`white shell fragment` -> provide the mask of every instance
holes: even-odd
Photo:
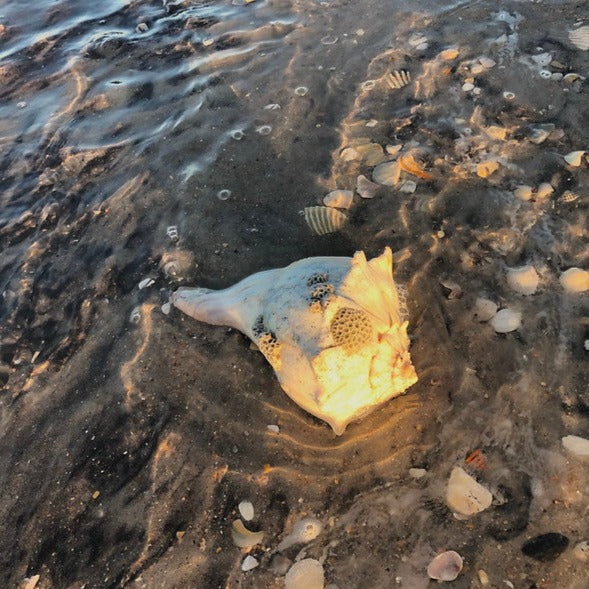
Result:
[[[544,182],[539,185],[536,192],[536,200],[542,200],[550,196],[554,192],[554,188],[552,186],[549,182]]]
[[[376,166],[385,160],[385,157],[382,146],[377,143],[372,142],[355,146],[356,152],[360,154],[360,160],[368,166]]]
[[[233,327],[248,336],[273,367],[283,389],[300,407],[328,423],[337,435],[341,435],[349,423],[404,392],[417,381],[417,375],[411,363],[407,331],[408,325],[392,274],[393,255],[388,246],[381,255],[369,261],[361,250],[352,257],[315,257],[303,259],[288,266],[257,273],[228,288],[218,291],[202,288],[181,288],[171,295],[171,304],[195,319],[212,324]],[[342,214],[334,209],[321,207],[333,213]]]
[[[572,167],[578,167],[581,165],[583,157],[586,152],[581,150],[573,151],[564,156],[565,161]]]
[[[589,290],[589,272],[579,268],[573,267],[561,274],[559,281],[567,293],[580,293]]]
[[[348,148],[344,148],[340,154],[341,159],[346,162],[354,161],[356,160],[360,160],[361,156],[359,152],[355,149],[351,147],[346,147]]]
[[[534,267],[529,265],[519,268],[512,268],[507,270],[507,281],[510,287],[516,291],[524,295],[531,295],[536,292],[539,282],[539,277]]]
[[[357,177],[356,190],[360,197],[367,199],[373,199],[380,187],[378,184],[372,182],[362,174]]]
[[[409,474],[412,478],[419,479],[420,479],[426,476],[427,472],[427,470],[422,468],[410,468],[409,470]]]
[[[526,201],[531,200],[533,193],[533,188],[527,185],[523,185],[516,188],[513,192],[515,196],[521,200]]]
[[[441,581],[452,581],[456,579],[462,570],[463,566],[463,558],[455,551],[446,551],[436,556],[429,564],[427,568],[427,573],[430,578]]]
[[[488,299],[480,297],[475,301],[474,310],[474,315],[476,319],[480,322],[484,322],[488,321],[494,317],[498,309],[498,305],[494,302]]]
[[[294,563],[285,576],[285,589],[324,589],[324,572],[322,564],[318,561],[314,559],[304,559]]]
[[[233,522],[231,532],[232,539],[235,545],[240,548],[245,548],[252,547],[258,544],[262,541],[264,535],[264,531],[256,532],[252,532],[245,527],[242,521],[238,519]]]
[[[395,186],[399,183],[401,171],[401,168],[398,162],[394,161],[390,162],[385,162],[375,167],[373,171],[372,178],[375,183],[388,186]]]
[[[138,287],[139,290],[141,290],[149,287],[153,285],[155,282],[152,278],[148,277],[139,282]]]
[[[516,330],[521,326],[522,314],[519,312],[507,308],[499,310],[496,315],[490,320],[490,324],[497,333],[508,333]]]
[[[240,514],[245,521],[251,521],[254,517],[254,508],[252,503],[248,501],[243,501],[239,503],[238,508]]]
[[[454,467],[448,482],[446,497],[446,503],[458,519],[466,518],[487,509],[492,504],[492,494],[472,477],[459,467]]]
[[[322,532],[322,525],[319,520],[312,518],[304,518],[294,524],[293,528],[290,534],[283,539],[279,544],[277,548],[278,551],[283,551],[293,545],[301,543],[308,543],[317,537]]]
[[[479,59],[479,63],[486,69],[492,69],[496,64],[496,62],[492,59],[488,57],[484,56],[480,58]]]
[[[589,542],[585,541],[579,543],[574,547],[573,552],[574,557],[578,560],[582,562],[589,562]]]
[[[589,25],[586,25],[579,28],[569,32],[569,38],[572,43],[579,49],[584,50],[589,50]]]
[[[252,570],[258,566],[259,566],[259,564],[258,560],[250,555],[246,556],[242,563],[241,568],[242,571],[245,572]]]
[[[589,440],[575,435],[567,435],[562,438],[562,443],[564,448],[571,453],[577,456],[585,457],[589,457]]]
[[[272,424],[270,424],[266,426],[267,430],[273,433],[274,433],[278,434],[280,431],[280,429],[278,425]]]
[[[318,235],[322,235],[335,232],[343,226],[347,220],[347,216],[339,211],[331,207],[319,206],[305,207],[304,212],[305,220],[312,231]]]
[[[417,183],[415,181],[411,180],[407,180],[400,186],[399,191],[405,193],[413,193],[415,192],[417,187]]]
[[[323,202],[325,206],[344,209],[348,209],[351,207],[353,200],[353,191],[347,190],[334,190],[329,193],[323,198]]]
[[[405,70],[395,70],[395,71],[387,73],[385,77],[387,84],[393,89],[400,89],[406,86],[410,83],[411,79],[410,73]]]

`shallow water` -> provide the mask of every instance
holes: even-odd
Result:
[[[562,450],[562,435],[589,436],[589,297],[565,294],[557,278],[571,266],[589,269],[589,167],[568,167],[562,155],[588,148],[587,54],[570,43],[568,30],[589,22],[589,8],[577,2],[444,2],[339,1],[215,2],[107,1],[95,3],[45,0],[34,5],[6,1],[0,9],[0,175],[1,396],[0,401],[1,521],[0,577],[4,587],[20,587],[38,573],[38,587],[281,587],[285,582],[271,567],[272,554],[296,520],[312,514],[325,528],[304,554],[323,561],[327,581],[340,587],[428,587],[426,566],[439,550],[457,550],[466,563],[454,587],[586,587],[586,564],[574,557],[573,546],[588,538],[586,464]],[[327,426],[296,407],[281,390],[270,367],[241,334],[161,312],[170,292],[182,284],[222,288],[253,272],[314,255],[379,254],[387,244],[396,252],[395,279],[407,286],[413,359],[420,382],[336,438]],[[405,175],[418,183],[414,193],[382,186],[372,200],[355,197],[348,224],[335,234],[314,236],[300,212],[334,188],[353,189],[360,172],[371,178],[372,166],[342,158],[342,150],[371,142],[414,153],[431,178]],[[443,500],[449,475],[456,464],[472,472],[494,495],[491,508],[465,521],[455,519]],[[246,574],[240,569],[244,554],[231,543],[230,528],[243,498],[255,504],[253,528],[265,530],[264,543],[251,551],[261,565]],[[478,296],[522,312],[522,328],[502,336],[473,316]],[[570,547],[554,560],[542,563],[521,553],[524,542],[547,531],[567,535]],[[539,290],[529,297],[516,293],[506,282],[506,269],[532,264],[540,276]],[[554,188],[550,196],[523,201],[512,194],[519,185],[538,186],[546,181]],[[398,90],[386,83],[387,72],[408,70],[411,82]],[[495,60],[494,67],[472,74],[481,55]],[[581,76],[570,81],[542,77],[541,70]],[[488,178],[478,174],[479,164],[498,163]],[[408,475],[411,467],[428,469],[422,480]],[[301,544],[284,551],[289,560],[300,556]],[[442,50],[457,48],[457,58],[443,60]],[[483,462],[464,461],[479,448]],[[470,76],[477,92],[462,90]]]

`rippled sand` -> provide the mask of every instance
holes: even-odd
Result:
[[[571,266],[589,269],[589,166],[569,167],[562,156],[589,147],[586,52],[572,45],[567,31],[589,22],[589,9],[578,2],[456,2],[314,1],[231,3],[112,1],[13,3],[0,10],[0,171],[0,285],[0,437],[1,499],[0,576],[2,587],[25,587],[27,578],[40,574],[37,587],[282,587],[285,581],[270,568],[272,554],[296,520],[311,514],[325,525],[304,554],[323,561],[327,581],[340,587],[429,587],[426,566],[439,550],[457,550],[466,564],[454,587],[483,587],[479,570],[485,570],[492,586],[586,589],[586,564],[576,559],[571,548],[588,537],[586,463],[564,452],[560,439],[569,433],[589,438],[589,297],[565,294],[557,278]],[[253,272],[314,255],[379,254],[387,244],[396,252],[395,279],[408,288],[413,360],[420,380],[409,392],[349,428],[342,437],[295,406],[281,390],[270,367],[241,334],[161,311],[170,291],[183,284],[222,288]],[[342,232],[313,236],[300,212],[334,189],[354,189],[358,173],[371,177],[372,166],[340,157],[343,150],[370,142],[413,149],[430,177],[410,176],[418,185],[413,194],[382,186],[372,200],[356,199]],[[456,464],[468,470],[494,494],[493,506],[465,522],[455,519],[444,501],[448,477]],[[244,553],[232,545],[230,527],[244,498],[255,505],[254,529],[265,530],[264,543],[251,551],[261,564],[247,573],[240,571]],[[478,296],[523,313],[521,329],[501,335],[473,315]],[[523,542],[548,531],[567,535],[570,547],[549,563],[523,555]],[[533,264],[541,280],[534,295],[520,295],[507,284],[507,269]],[[548,197],[522,201],[512,191],[549,182],[554,190]],[[391,88],[385,74],[394,69],[409,71],[412,80],[404,88]],[[490,57],[496,65],[472,75],[479,57]],[[409,468],[427,469],[422,479],[411,478]],[[498,168],[488,176],[480,170],[491,161]],[[294,561],[300,544],[284,551]],[[457,49],[456,58],[443,59],[446,49]]]

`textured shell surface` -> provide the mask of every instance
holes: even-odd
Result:
[[[408,323],[392,275],[392,251],[387,247],[381,256],[368,261],[362,251],[351,257],[316,257],[303,259],[286,267],[256,273],[227,289],[216,291],[200,288],[181,288],[172,295],[171,302],[180,310],[198,320],[217,325],[226,325],[238,329],[251,338],[272,366],[284,390],[292,400],[305,410],[328,423],[338,435],[343,433],[347,425],[388,400],[403,393],[418,380],[409,355]]]
[[[584,50],[589,50],[589,25],[585,25],[578,28],[569,32],[569,38],[572,43],[579,49]]]
[[[304,208],[304,214],[305,220],[312,231],[318,235],[322,235],[335,232],[343,226],[347,220],[347,216],[331,207],[325,206],[313,206]]]

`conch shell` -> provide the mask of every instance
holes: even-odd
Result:
[[[174,306],[195,319],[216,325],[230,326],[243,332],[255,343],[274,369],[282,387],[291,399],[305,410],[328,423],[337,435],[341,435],[349,423],[368,413],[386,401],[401,394],[418,380],[409,355],[408,321],[404,320],[392,274],[392,253],[388,246],[380,256],[367,262],[364,252],[358,252],[352,257],[315,257],[303,259],[286,267],[257,273],[226,289],[217,291],[201,288],[180,288],[170,298]]]

